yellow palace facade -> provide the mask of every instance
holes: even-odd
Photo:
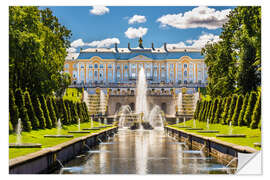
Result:
[[[204,86],[207,82],[207,69],[203,57],[200,52],[200,49],[167,49],[166,42],[162,48],[154,48],[153,43],[151,48],[144,48],[141,43],[140,43],[138,48],[130,48],[129,43],[127,48],[118,48],[116,43],[114,48],[91,48],[83,50],[75,57],[67,58],[64,67],[64,71],[70,74],[73,86],[85,86],[83,87],[105,86],[109,87],[114,85],[129,84],[133,84],[136,82],[140,68],[144,68],[145,74],[148,84],[153,86],[166,85],[175,87],[186,86],[199,87]]]

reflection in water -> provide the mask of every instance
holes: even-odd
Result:
[[[132,131],[127,129],[123,130],[120,129],[118,133],[112,141],[100,144],[96,149],[88,152],[83,156],[78,156],[73,160],[65,164],[65,168],[62,168],[61,173],[74,174],[72,173],[91,174],[198,174],[221,173],[227,173],[228,170],[224,166],[217,163],[213,157],[205,157],[202,152],[189,150],[183,143],[180,143],[164,134],[164,131],[158,130],[142,130]]]

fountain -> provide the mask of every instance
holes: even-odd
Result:
[[[193,119],[193,128],[188,128],[185,130],[203,130],[203,128],[197,128],[196,125],[196,119]]]
[[[73,138],[73,135],[61,135],[62,126],[60,118],[59,117],[57,124],[57,135],[44,135],[44,138]]]
[[[150,112],[148,117],[149,121],[149,123],[152,127],[157,128],[162,128],[163,130],[164,126],[163,118],[162,116],[163,112],[159,106],[157,105],[155,105],[153,109]]]
[[[90,133],[90,131],[81,131],[80,128],[80,118],[78,118],[78,131],[70,131],[67,133],[81,133],[79,134],[84,133]]]
[[[207,122],[206,127],[207,130],[198,131],[196,132],[203,133],[219,133],[219,131],[213,130],[209,130],[209,118],[207,118]]]
[[[93,121],[94,117],[89,118],[92,120],[90,120],[91,122],[91,127],[89,128],[83,128],[83,130],[98,130],[101,128],[99,127],[94,127],[94,122],[93,124],[94,120]]]
[[[233,134],[232,122],[230,120],[229,125],[229,133],[227,134],[220,134],[215,136],[217,137],[232,138],[242,137],[246,137],[246,135],[244,134]]]
[[[21,138],[22,128],[21,120],[19,117],[18,122],[16,128],[16,143],[11,143],[9,144],[9,148],[41,148],[42,145],[41,144],[33,143],[22,143],[22,138],[21,140],[22,136]]]
[[[103,91],[101,89],[100,92],[100,101],[99,112],[103,115],[105,115],[106,109],[106,97]]]
[[[186,121],[186,117],[184,115],[183,121],[184,125],[182,126],[176,126],[179,128],[191,128],[191,126],[186,126],[185,121]]]
[[[179,122],[179,118],[176,118],[176,124],[180,123]]]

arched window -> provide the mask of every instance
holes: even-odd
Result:
[[[103,69],[104,65],[103,67],[103,64],[100,64],[100,68]]]
[[[98,79],[103,80],[103,70],[100,70],[100,78]]]
[[[94,68],[97,69],[98,68],[98,64],[94,64]]]
[[[184,64],[184,68],[186,69],[187,68],[187,64]]]

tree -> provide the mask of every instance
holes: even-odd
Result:
[[[31,131],[32,128],[31,125],[28,115],[27,110],[25,106],[25,101],[23,93],[21,89],[19,87],[17,90],[16,88],[15,95],[15,101],[17,106],[19,110],[19,116],[21,119],[23,127],[23,130],[28,132]]]
[[[14,127],[14,130],[18,122],[19,115],[19,111],[17,106],[15,102],[14,92],[10,89],[9,92],[9,113],[11,114],[10,119],[11,122],[13,127]]]
[[[210,123],[214,123],[215,116],[217,109],[218,104],[219,102],[218,98],[216,98],[213,103],[210,117],[209,121]]]
[[[43,94],[40,98],[41,104],[44,114],[44,115],[46,122],[46,128],[51,129],[52,127],[52,122],[50,116],[50,115],[47,104],[46,100]]]
[[[235,93],[232,98],[228,113],[226,121],[226,123],[228,123],[232,121],[232,117],[235,110],[236,102],[238,97]]]
[[[68,100],[64,100],[67,112],[68,118],[68,124],[71,124],[72,119],[71,114],[69,103],[69,101]]]
[[[246,111],[246,108],[248,104],[249,95],[247,92],[246,94],[243,101],[240,112],[238,119],[238,126],[242,126],[246,125],[244,119],[244,115]]]
[[[69,123],[68,112],[66,108],[64,100],[61,98],[60,100],[60,104],[61,108],[60,106],[62,114],[61,118],[62,120],[61,121],[64,125],[68,125]]]
[[[9,84],[11,89],[19,88],[24,89],[28,88],[30,94],[44,94],[46,95],[63,88],[63,83],[65,86],[69,79],[67,74],[61,73],[63,70],[65,58],[68,55],[66,50],[70,45],[69,39],[72,33],[59,23],[57,18],[53,15],[50,9],[39,10],[39,7],[31,6],[11,6],[9,9]]]
[[[252,91],[249,97],[248,104],[245,112],[244,117],[245,124],[249,127],[251,122],[251,118],[253,111],[256,101],[256,93],[253,91]]]
[[[9,114],[9,134],[13,133],[14,129],[12,124],[11,121],[10,116],[10,112]]]
[[[260,123],[261,115],[261,93],[258,94],[260,95],[258,95],[254,110],[253,111],[251,119],[251,123],[250,125],[251,129],[255,129],[261,126],[258,124]]]
[[[238,118],[242,107],[243,101],[243,96],[241,95],[239,95],[237,99],[237,100],[234,112],[232,118],[232,125],[237,126],[238,126]]]
[[[39,122],[33,107],[32,102],[30,95],[28,91],[25,91],[24,95],[25,99],[25,103],[29,118],[31,122],[32,128],[33,129],[35,130],[39,128]]]
[[[216,111],[214,115],[213,123],[219,123],[221,116],[222,111],[222,109],[223,111],[222,106],[224,99],[220,99],[220,97],[218,100],[217,107]]]
[[[225,107],[224,105],[224,110],[221,116],[221,122],[222,124],[226,124],[229,122],[226,121],[227,119],[229,109],[231,102],[231,97],[227,97],[226,100]]]
[[[38,96],[34,95],[33,98],[33,106],[37,117],[39,121],[39,128],[41,129],[45,129],[46,125],[46,121],[45,119],[43,110],[39,99]]]
[[[53,105],[53,98],[48,96],[46,99],[47,99],[47,106],[49,111],[50,119],[51,117],[52,127],[56,127],[57,122],[57,118],[55,112],[54,108],[55,109]]]
[[[196,107],[193,118],[196,119],[197,119],[199,111],[200,111],[200,103],[202,103],[198,100],[196,104]]]

